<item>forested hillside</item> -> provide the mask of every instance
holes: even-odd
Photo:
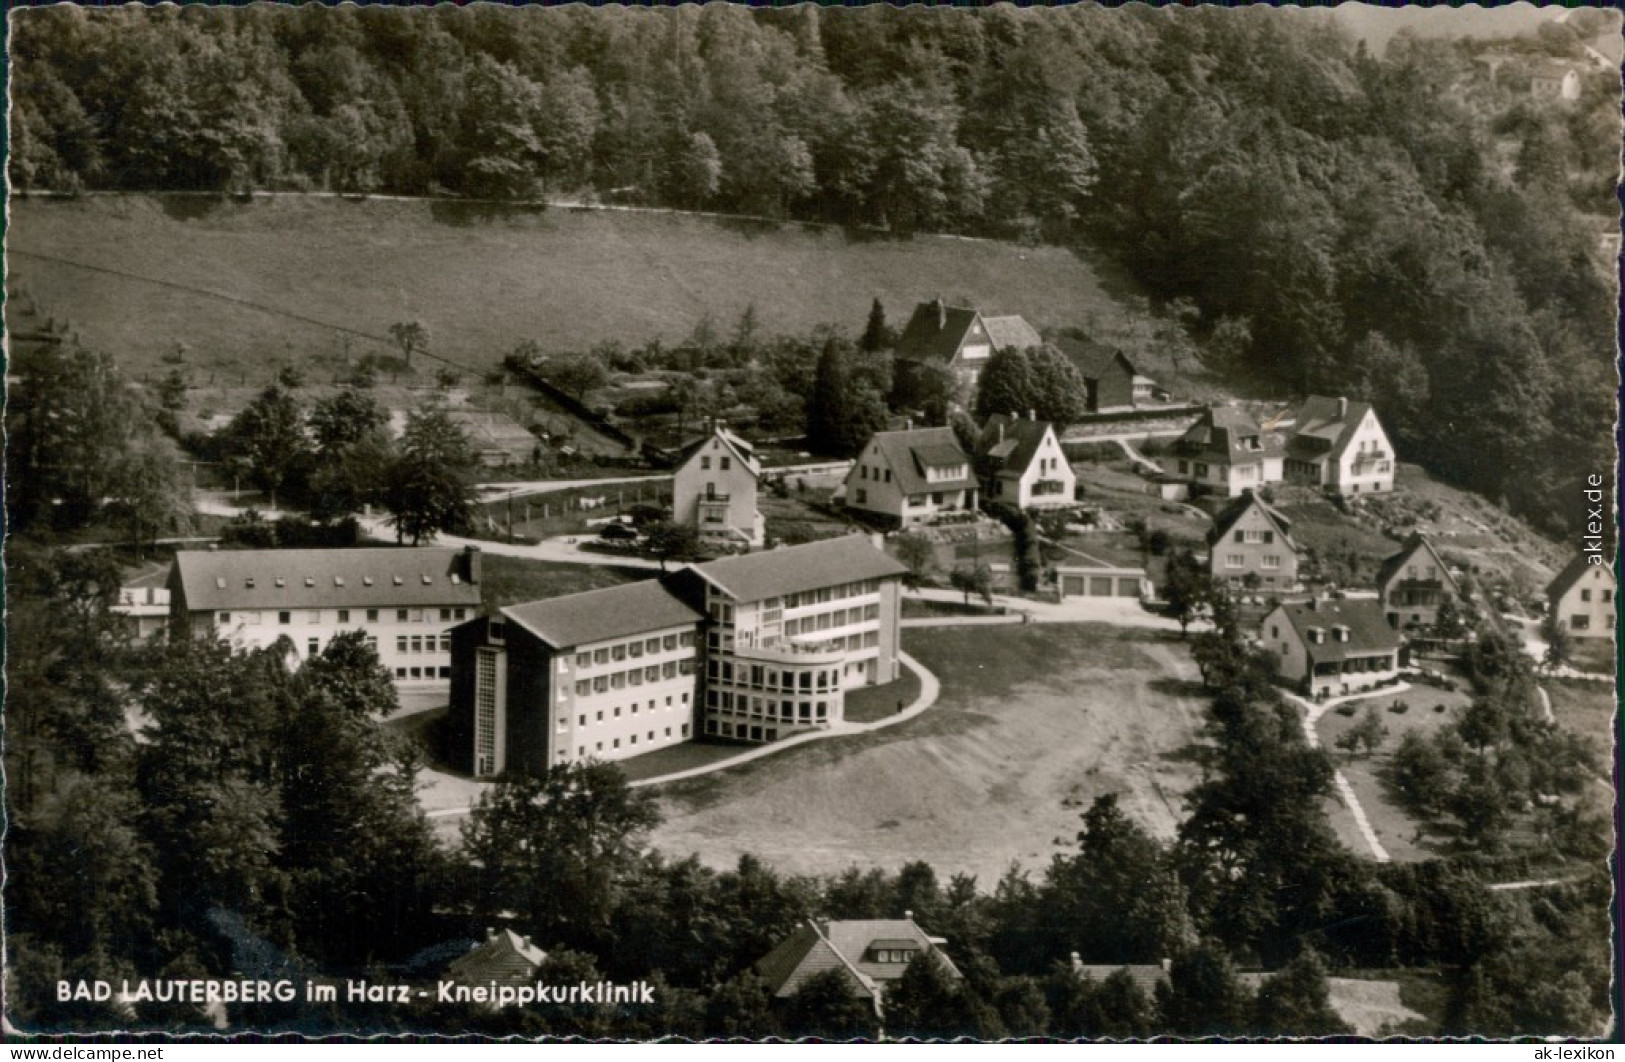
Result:
[[[1213,363],[1284,395],[1331,391],[1376,400],[1405,455],[1559,529],[1579,522],[1583,477],[1610,469],[1615,386],[1612,287],[1599,239],[1615,217],[1619,75],[1589,65],[1577,19],[1507,42],[1393,39],[1379,60],[1327,19],[1251,11],[1076,7],[1041,11],[822,10],[809,6],[766,12],[714,5],[701,9],[501,9],[30,10],[13,15],[14,136],[11,175],[17,189],[317,189],[508,198],[587,192],[632,202],[924,231],[948,231],[1097,246],[1182,311]],[[1582,73],[1582,97],[1571,103],[1531,98],[1532,64],[1555,57]]]

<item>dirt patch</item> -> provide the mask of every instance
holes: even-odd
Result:
[[[1193,680],[1198,676],[1183,644],[1159,634],[1093,625],[907,631],[903,645],[942,681],[943,693],[937,707],[911,723],[867,737],[823,742],[661,792],[666,823],[654,833],[653,844],[674,857],[696,852],[710,866],[731,866],[747,851],[788,873],[825,873],[856,865],[894,868],[910,860],[926,860],[943,875],[963,871],[990,885],[1013,863],[1036,869],[1074,839],[1082,810],[1100,793],[1117,792],[1126,810],[1160,837],[1174,835],[1183,797],[1199,775],[1195,762],[1179,753],[1197,743],[1203,700],[1162,679]]]

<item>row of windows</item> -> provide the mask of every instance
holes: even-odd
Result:
[[[1268,554],[1260,558],[1261,567],[1265,569],[1280,569],[1282,556],[1275,554]],[[1247,556],[1240,554],[1230,554],[1225,557],[1225,568],[1241,568],[1246,566]]]
[[[435,635],[421,636],[403,636],[396,637],[396,650],[397,654],[433,652],[437,652],[437,639]],[[438,652],[449,653],[452,649],[452,639],[450,634],[440,634],[438,638]]]
[[[695,643],[694,631],[676,633],[636,640],[612,646],[598,648],[590,652],[576,653],[575,663],[578,668],[585,668],[623,661],[629,658],[636,659],[645,655],[672,651],[680,647],[692,647]]]
[[[467,608],[443,608],[438,609],[393,609],[396,623],[427,623],[460,621],[467,617]],[[296,611],[302,622],[310,625],[321,624],[330,614],[323,610],[283,610],[276,612],[276,622],[280,625],[292,625]],[[222,611],[217,613],[217,621],[222,624],[237,623],[245,625],[259,625],[265,615],[260,611],[251,610],[238,612]],[[371,609],[361,610],[339,609],[331,612],[340,626],[352,623],[352,615],[365,614],[364,624],[382,623],[381,615],[389,610]]]
[[[869,579],[787,595],[783,598],[782,606],[788,609],[878,593],[880,588],[880,579]],[[769,599],[764,603],[764,607],[773,607],[778,603],[776,599]]]
[[[879,619],[880,607],[877,603],[866,606],[835,610],[797,619],[791,619],[784,622],[783,630],[784,636],[791,637],[801,634],[843,627],[852,624]]]
[[[591,722],[600,724],[606,721],[605,712],[610,711],[610,720],[622,718],[622,706],[615,706],[609,709],[598,710],[592,714]],[[678,703],[685,706],[689,704],[690,694],[685,692],[680,695],[680,701],[674,701],[674,695],[665,695],[664,706],[667,711],[674,709]],[[557,730],[568,730],[568,715],[560,714],[556,719]],[[581,713],[578,717],[578,726],[583,727],[590,726],[588,713]],[[656,699],[649,699],[642,709],[647,712],[657,711]],[[628,715],[637,715],[640,711],[639,702],[630,702]]]
[[[803,701],[779,700],[712,690],[707,692],[707,707],[714,710],[733,712],[759,718],[776,719],[786,722],[800,721],[806,722],[827,720],[829,712],[829,701]]]
[[[738,664],[712,659],[707,661],[707,675],[710,680],[737,684],[759,690],[792,692],[799,689],[805,691],[839,688],[840,669],[812,669],[793,671],[753,664]]]
[[[1591,630],[1590,615],[1577,613],[1571,616],[1570,623],[1570,629],[1578,631]],[[1615,616],[1610,612],[1604,618],[1605,622],[1604,628],[1612,631],[1615,627]]]
[[[776,728],[764,728],[760,726],[748,726],[742,723],[736,727],[734,723],[711,720],[706,723],[706,734],[758,741],[777,741],[778,733]]]
[[[574,688],[578,697],[618,690],[695,673],[695,663],[692,657],[677,661],[668,661],[663,664],[637,668],[577,681]]]
[[[414,667],[397,667],[393,669],[396,680],[420,680],[447,679],[451,678],[451,667],[447,666]]]
[[[718,458],[718,468],[723,471],[731,470],[731,458],[725,455]],[[702,470],[709,470],[711,467],[711,457],[707,455],[702,455],[700,466]]]
[[[1236,530],[1234,534],[1234,542],[1241,543],[1274,544],[1274,532],[1270,530]]]
[[[1600,589],[1600,601],[1603,603],[1611,603],[1613,598],[1613,591],[1610,589]],[[1582,602],[1592,602],[1592,590],[1588,588],[1582,588],[1580,594],[1580,598]]]
[[[859,480],[868,480],[872,479],[877,482],[891,483],[892,479],[892,471],[888,468],[871,468],[865,465],[859,465]]]
[[[683,724],[680,728],[680,739],[685,740],[690,737],[690,724]],[[580,745],[577,749],[577,759],[586,759],[589,755],[586,745]],[[561,761],[569,759],[569,749],[560,749],[556,757]],[[647,743],[657,743],[656,730],[647,731]],[[594,754],[605,752],[605,742],[595,742]],[[620,749],[622,742],[622,738],[611,738],[611,749]],[[636,746],[639,742],[639,735],[631,735],[628,739],[629,746]],[[664,739],[673,739],[673,728],[667,726],[664,730]]]

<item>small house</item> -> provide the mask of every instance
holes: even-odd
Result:
[[[1390,625],[1402,631],[1431,627],[1436,624],[1440,606],[1447,600],[1460,600],[1461,589],[1446,563],[1425,535],[1413,533],[1402,549],[1382,562],[1376,580],[1379,597]]]
[[[782,1000],[793,996],[811,976],[833,969],[843,974],[854,996],[871,1001],[878,1015],[882,1013],[885,990],[903,976],[910,964],[928,955],[940,962],[950,979],[960,980],[961,974],[942,949],[947,940],[927,934],[914,920],[910,911],[901,919],[849,920],[807,919],[754,967],[773,999]]]
[[[685,449],[673,480],[673,517],[676,522],[695,527],[704,542],[730,547],[760,548],[765,542],[765,521],[757,506],[761,469],[752,445],[720,425],[707,436]]]
[[[1284,515],[1250,491],[1246,492],[1220,512],[1209,535],[1211,576],[1215,579],[1250,589],[1282,590],[1297,585],[1298,551],[1291,535],[1291,523]]]
[[[964,452],[952,430],[946,427],[875,433],[856,459],[845,480],[845,506],[882,517],[902,527],[921,523],[942,512],[976,511],[978,486],[969,456]]]
[[[1568,564],[1548,587],[1547,593],[1552,621],[1572,637],[1610,639],[1614,636],[1616,619],[1616,578],[1612,567],[1604,563],[1599,554],[1581,554]]]
[[[1031,507],[1050,507],[1069,504],[1074,500],[1076,479],[1051,423],[997,413],[988,419],[977,442],[975,465],[983,496],[988,501],[1005,503],[1024,509]]]
[[[1343,695],[1366,690],[1397,678],[1401,664],[1401,637],[1387,622],[1380,602],[1368,599],[1314,599],[1279,605],[1260,624],[1260,638],[1265,649],[1275,658],[1279,677],[1302,694],[1318,698]]]
[[[1284,471],[1288,481],[1321,487],[1325,492],[1346,497],[1394,490],[1395,452],[1373,408],[1369,403],[1316,396],[1308,398],[1293,414],[1286,450]]]
[[[894,357],[898,363],[941,366],[951,372],[958,384],[962,399],[974,395],[981,370],[993,354],[1006,349],[1024,349],[1040,346],[1043,340],[1037,331],[1020,316],[983,316],[977,309],[947,305],[940,297],[917,305],[895,348]]]
[[[1281,481],[1283,473],[1284,442],[1280,434],[1262,428],[1250,415],[1235,407],[1218,406],[1205,409],[1175,444],[1174,451],[1179,477],[1191,483],[1193,492],[1204,491],[1235,498],[1247,490],[1255,490],[1266,484]]]

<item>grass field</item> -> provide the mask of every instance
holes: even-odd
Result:
[[[393,323],[419,319],[431,332],[433,353],[473,367],[490,367],[522,340],[535,340],[546,350],[585,349],[601,341],[681,340],[706,314],[725,332],[752,302],[764,333],[801,333],[831,321],[855,336],[877,296],[899,329],[916,303],[937,295],[972,302],[988,312],[1022,314],[1037,327],[1076,325],[1116,328],[1146,315],[1127,284],[1084,261],[1068,250],[929,236],[893,239],[823,229],[654,213],[552,210],[496,212],[443,202],[277,196],[238,202],[207,198],[134,195],[58,200],[14,199],[10,205],[9,269],[45,313],[68,319],[86,341],[115,351],[131,377],[168,371],[160,359],[183,341],[193,372],[236,371],[251,385],[268,379],[280,364],[331,365],[345,352],[345,327],[355,355],[392,353],[387,331]]]
[[[1315,726],[1323,747],[1331,754],[1350,785],[1381,844],[1395,861],[1408,862],[1440,857],[1446,853],[1443,841],[1435,832],[1417,836],[1417,823],[1401,808],[1379,776],[1405,734],[1415,730],[1428,737],[1456,717],[1457,713],[1472,700],[1464,690],[1448,691],[1438,687],[1418,684],[1400,693],[1384,691],[1340,707],[1355,709],[1347,716],[1335,708],[1324,713]],[[1336,746],[1336,739],[1363,719],[1367,706],[1375,706],[1388,733],[1376,755],[1351,758]],[[1347,808],[1334,798],[1327,801],[1327,818],[1344,844],[1364,858],[1370,851]],[[1403,714],[1390,710],[1397,701],[1407,705]],[[1444,704],[1444,713],[1435,709]]]
[[[1082,812],[1099,793],[1117,792],[1125,809],[1161,837],[1173,835],[1184,795],[1199,774],[1191,755],[1204,705],[1187,651],[1171,636],[1092,625],[905,630],[904,647],[942,680],[939,704],[913,721],[873,734],[817,742],[729,771],[662,788],[663,823],[652,840],[673,857],[695,852],[711,866],[728,866],[751,851],[785,872],[834,872],[853,864],[895,868],[912,859],[927,859],[941,875],[968,871],[989,887],[1012,862],[1037,868],[1075,837]]]

